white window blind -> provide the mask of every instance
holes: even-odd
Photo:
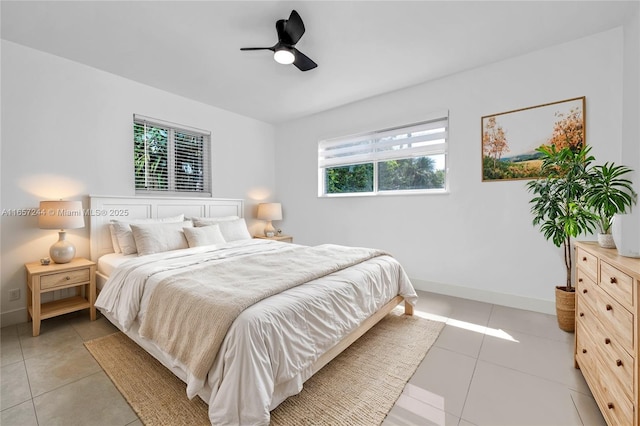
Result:
[[[134,119],[134,149],[135,183],[137,192],[167,192],[188,193],[211,196],[210,136],[211,132],[142,116],[135,114]]]
[[[442,118],[407,126],[360,135],[323,141],[319,142],[318,166],[322,168],[359,164],[371,162],[427,156],[446,152],[448,116]]]
[[[318,142],[318,196],[369,195],[400,193],[422,193],[447,192],[447,172],[446,161],[448,146],[448,111],[444,110],[430,115],[429,119],[422,122],[368,133],[325,140]]]

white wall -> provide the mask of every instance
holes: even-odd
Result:
[[[635,15],[630,15],[624,26],[623,97],[622,140],[622,157],[625,163],[634,170],[632,177],[636,192],[640,194],[640,3],[637,3]],[[640,207],[636,207],[621,220],[621,233],[624,249],[627,254],[640,253]]]
[[[272,196],[275,189],[274,154],[274,127],[270,125],[178,96],[70,61],[3,40],[1,45],[2,65],[2,98],[1,209],[37,208],[40,200],[63,198],[86,201],[87,195],[134,195],[132,131],[132,114],[136,113],[212,131],[213,197],[246,199],[246,215],[252,229],[262,225],[251,221],[257,202]],[[1,308],[3,325],[26,320],[26,293],[24,263],[48,256],[48,247],[58,239],[55,231],[37,229],[37,217],[17,217],[3,214],[1,218]],[[76,246],[78,255],[89,257],[88,228],[68,231],[68,237]],[[7,291],[14,288],[22,289],[21,300],[8,302]]]
[[[623,119],[622,130],[623,150],[622,155],[626,163],[635,170],[634,181],[636,191],[640,194],[640,4],[637,4],[635,16],[630,16],[628,21],[624,26],[624,53],[623,72],[624,82],[623,105]]]
[[[284,219],[279,225],[302,244],[333,243],[379,247],[388,250],[399,259],[418,288],[546,312],[554,312],[554,286],[564,283],[564,265],[561,251],[532,226],[525,181],[481,182],[481,116],[586,95],[587,141],[599,162],[621,161],[623,30],[618,28],[589,37],[352,104],[279,126],[276,131],[276,177],[279,199],[283,203]],[[427,113],[443,108],[450,110],[449,166],[450,170],[450,194],[444,195],[383,196],[321,199],[317,197],[317,140],[420,121]]]

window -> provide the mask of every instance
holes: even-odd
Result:
[[[360,195],[373,195],[389,193],[422,193],[445,192],[447,187],[446,165],[448,122],[448,112],[428,121],[401,127],[352,136],[320,141],[318,147],[319,196]]]
[[[179,125],[145,117],[138,115],[134,115],[133,125],[134,133],[134,163],[136,192],[189,193],[193,195],[211,196],[210,149],[210,132]]]

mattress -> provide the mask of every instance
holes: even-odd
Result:
[[[98,272],[105,276],[105,277],[109,277],[117,267],[128,260],[137,258],[137,254],[125,255],[121,253],[113,253],[101,256],[98,260],[97,267]]]

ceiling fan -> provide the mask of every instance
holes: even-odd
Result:
[[[288,20],[281,19],[276,22],[276,28],[278,36],[278,41],[273,47],[251,47],[241,48],[242,51],[259,50],[270,50],[274,52],[274,59],[281,64],[294,64],[300,71],[307,71],[317,67],[316,63],[293,46],[300,40],[305,31],[305,27],[299,14],[293,9]]]

